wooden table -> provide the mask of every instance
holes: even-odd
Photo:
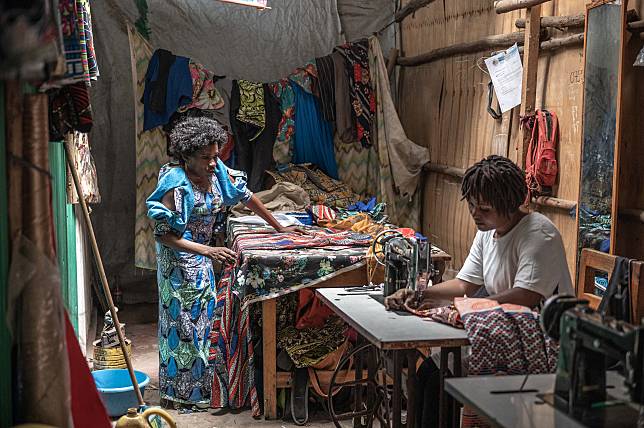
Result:
[[[518,390],[524,380],[525,375],[513,376],[478,376],[446,380],[446,391],[460,402],[473,408],[494,426],[503,428],[562,427],[580,428],[586,426],[571,418],[565,413],[542,401],[536,394],[553,393],[556,375],[552,374],[529,375],[523,390],[533,390],[533,392],[511,393],[498,393],[499,391]],[[615,372],[609,371],[607,375],[607,384],[615,387],[608,390],[610,395],[619,400],[628,400],[623,387],[624,378]]]
[[[440,417],[440,426],[449,426],[450,417],[447,413],[449,397],[445,396],[442,391],[445,379],[448,375],[447,362],[450,354],[454,355],[454,376],[460,376],[461,347],[470,344],[465,331],[443,324],[426,320],[410,314],[386,311],[383,305],[369,294],[375,293],[351,294],[340,288],[327,288],[316,290],[318,296],[348,324],[369,342],[376,346],[379,350],[390,350],[393,354],[393,371],[392,375],[394,383],[393,400],[393,428],[401,427],[402,372],[403,362],[406,357],[409,369],[407,377],[408,403],[413,403],[413,395],[416,377],[417,348],[441,347],[440,370],[441,395]],[[415,413],[412,405],[408,405],[407,414],[407,426],[413,426]],[[453,414],[451,421],[454,426],[458,423]]]
[[[277,388],[291,388],[291,372],[277,372],[276,357],[276,299],[270,299],[262,301],[263,373],[264,415],[265,419],[275,419],[277,415]],[[312,288],[327,288],[357,286],[365,285],[369,283],[366,266],[362,266],[358,269],[341,274],[315,286]],[[432,245],[432,260],[439,274],[434,279],[434,283],[441,282],[447,263],[451,260],[451,256],[439,248]],[[383,269],[378,269],[373,279],[374,283],[381,283],[383,279]]]

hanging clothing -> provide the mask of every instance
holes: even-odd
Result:
[[[189,59],[185,57],[176,56],[167,73],[167,80],[162,80],[165,76],[161,74],[160,51],[156,50],[150,59],[145,77],[145,87],[142,99],[144,106],[144,121],[143,130],[148,130],[168,123],[171,117],[178,108],[191,103],[193,98],[193,92],[192,79],[189,64]],[[165,106],[163,111],[157,112],[152,107],[152,94],[157,92],[159,88],[166,87],[165,98]]]
[[[184,404],[210,404],[213,374],[208,362],[210,347],[210,332],[216,310],[216,281],[211,258],[177,250],[157,242],[157,277],[159,289],[159,387],[161,398]],[[202,190],[193,185],[182,167],[169,164],[161,168],[157,188],[147,200],[148,217],[155,222],[154,230],[155,236],[162,236],[167,233],[174,233],[186,240],[209,246],[217,213],[226,205],[233,205],[240,201],[248,201],[253,194],[245,188],[244,180],[231,181],[227,168],[219,161],[209,190]],[[171,211],[160,201],[169,190],[173,192],[176,209]]]
[[[353,108],[352,114],[355,122],[356,132],[356,137],[363,147],[371,147],[372,143],[372,129],[376,107],[375,97],[371,87],[371,78],[369,64],[369,42],[366,38],[362,40],[337,47],[336,49],[345,57],[349,79],[351,104]]]
[[[63,139],[66,134],[75,130],[81,132],[87,133],[91,130],[93,122],[91,105],[89,97],[89,91],[86,82],[78,82],[55,89],[49,90],[47,93],[49,97],[49,115],[50,137],[51,141],[59,141]]]
[[[334,88],[336,132],[341,142],[350,144],[356,141],[355,122],[352,115],[352,106],[349,94],[349,78],[347,72],[348,67],[344,57],[339,51],[334,51],[331,55],[334,65],[334,75],[335,81]]]
[[[235,167],[244,171],[248,176],[248,186],[253,192],[263,190],[264,172],[272,167],[272,157],[273,149],[281,117],[280,106],[267,85],[261,85],[265,122],[263,129],[258,134],[258,128],[253,124],[240,121],[238,117],[241,107],[241,92],[238,81],[234,81],[231,97],[231,125],[234,138]]]
[[[310,162],[317,165],[329,176],[335,179],[338,179],[338,174],[334,151],[332,125],[324,120],[317,104],[314,96],[308,93],[298,85],[294,85],[296,105],[296,127],[298,135],[294,145],[294,162],[298,164]]]
[[[235,118],[240,122],[256,126],[256,134],[250,137],[249,140],[252,141],[260,135],[264,129],[266,121],[266,115],[264,89],[262,84],[243,80],[237,80],[237,86],[239,93],[239,107]]]
[[[93,42],[90,5],[89,0],[59,0],[58,5],[63,41],[63,49],[65,57],[65,73],[63,78],[55,81],[56,85],[62,85],[80,82],[88,83],[92,80],[96,80],[99,74]]]
[[[177,58],[171,52],[164,49],[159,49],[155,52],[158,56],[158,73],[156,82],[150,82],[150,108],[153,112],[161,114],[165,111],[166,102],[167,84],[171,67]]]
[[[298,68],[289,75],[290,80],[298,85],[302,88],[307,92],[314,95],[318,95],[318,81],[317,83],[318,75],[316,65],[314,61],[310,60],[311,61],[306,62],[304,66]]]
[[[315,59],[318,75],[318,80],[319,96],[318,100],[324,119],[329,122],[335,121],[335,67],[333,59],[331,55]]]
[[[222,108],[225,103],[216,88],[214,82],[214,73],[206,69],[203,65],[190,59],[189,65],[192,82],[192,103],[181,107],[177,111],[183,112],[191,108],[206,110],[213,110]]]
[[[609,280],[608,286],[598,308],[600,312],[626,322],[631,322],[630,295],[629,285],[630,283],[630,262],[633,260],[622,257],[616,257],[613,271]],[[561,289],[559,292],[562,293]]]
[[[233,80],[224,78],[219,79],[215,78],[214,86],[222,99],[224,105],[220,108],[212,111],[213,117],[216,120],[229,132],[231,132],[230,115],[230,102]]]
[[[100,203],[101,201],[95,164],[90,149],[88,134],[78,132],[74,132],[66,135],[65,139],[70,150],[71,160],[77,171],[84,200],[88,203]],[[74,204],[79,203],[79,199],[71,175],[70,169],[67,167],[67,202]]]
[[[292,87],[292,83],[287,79],[281,79],[280,81],[269,84],[280,104],[282,115],[277,136],[273,150],[273,159],[278,165],[290,163],[292,161],[294,141],[296,137],[295,132],[295,94]]]

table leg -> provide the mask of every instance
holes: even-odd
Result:
[[[415,414],[416,410],[414,406],[417,381],[416,368],[416,363],[418,359],[418,353],[415,349],[407,352],[407,411],[406,426],[409,428],[415,427]]]
[[[277,418],[277,396],[276,353],[276,299],[270,299],[262,301],[262,326],[263,334],[262,338],[263,348],[263,384],[264,406],[264,415],[265,419],[273,419]]]
[[[402,400],[402,363],[404,351],[393,351],[393,388],[392,405],[393,409],[392,413],[393,423],[393,428],[402,428],[401,410]]]
[[[439,426],[444,427],[457,427],[459,418],[456,404],[451,396],[445,393],[444,387],[446,378],[450,377],[448,362],[450,353],[453,355],[454,369],[454,376],[460,376],[461,372],[461,351],[459,347],[442,347],[440,354],[440,362],[439,373],[440,385],[439,400],[440,404],[439,411]],[[454,412],[450,415],[450,409]]]
[[[357,384],[354,389],[354,412],[359,412],[363,410],[363,403],[364,405],[362,386]],[[355,380],[362,379],[363,371],[363,357],[361,352],[358,352],[354,357]],[[362,417],[356,416],[353,420],[353,428],[359,428],[363,427],[362,421]],[[359,337],[356,344],[356,348],[361,346],[365,342]]]

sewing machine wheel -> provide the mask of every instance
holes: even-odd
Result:
[[[589,301],[566,295],[554,295],[547,299],[543,306],[540,315],[540,324],[542,329],[546,335],[555,340],[559,340],[560,336],[560,321],[562,316],[565,311],[579,305],[587,305]]]
[[[402,233],[396,230],[392,229],[386,229],[378,234],[372,243],[371,251],[376,260],[379,264],[384,266],[385,256],[385,245],[388,240],[395,237],[401,237],[404,235]]]
[[[338,428],[343,428],[340,420],[354,419],[359,418],[360,422],[351,426],[366,427],[372,427],[375,418],[379,421],[381,427],[391,428],[389,401],[386,386],[379,383],[378,379],[383,368],[383,361],[377,349],[371,344],[365,344],[353,350],[344,357],[334,372],[329,387],[329,392],[335,391],[343,387],[353,388],[354,405],[352,411],[343,413],[337,413],[333,395],[329,393],[327,403],[328,411],[334,424]],[[348,372],[355,373],[354,364],[358,364],[358,358],[365,364],[360,365],[362,372],[366,372],[367,376],[359,380],[352,380],[346,381],[341,378]],[[360,403],[362,407],[356,410],[356,403]],[[370,362],[372,369],[368,370]],[[355,400],[356,395],[361,400]]]

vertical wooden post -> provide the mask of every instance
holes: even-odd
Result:
[[[522,97],[520,109],[520,118],[522,118],[533,115],[535,111],[539,52],[539,44],[541,9],[541,5],[537,5],[530,8],[526,9],[526,22],[523,61],[523,74]],[[520,138],[517,144],[517,164],[525,169],[525,158],[531,134],[525,127],[521,126]]]
[[[276,299],[270,299],[262,301],[262,326],[263,334],[262,338],[263,344],[263,384],[264,406],[264,415],[265,419],[275,419],[277,416],[277,393],[276,364]]]

